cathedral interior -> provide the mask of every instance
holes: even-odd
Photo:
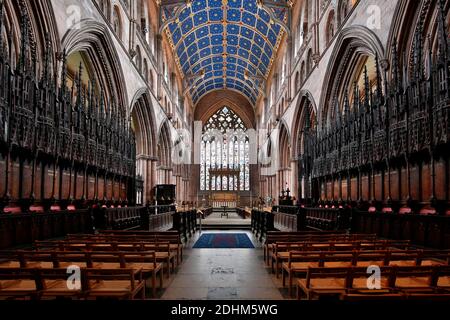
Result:
[[[0,299],[38,300],[62,298],[87,300],[101,298],[175,300],[179,299],[358,300],[382,299],[450,300],[450,0],[1,0],[0,13]],[[381,270],[381,284],[375,288],[366,288],[367,268],[374,266]],[[68,266],[78,265],[82,281],[75,289],[66,284]]]

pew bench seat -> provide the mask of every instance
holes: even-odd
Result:
[[[437,285],[438,287],[446,290],[450,290],[450,276],[446,276],[448,277],[439,277],[438,282],[437,280]]]
[[[82,289],[69,289],[67,285],[67,280],[46,280],[42,279],[45,286],[44,289],[39,292],[40,299],[59,297],[81,298],[83,297],[83,293]],[[67,278],[67,273],[66,276]]]
[[[34,280],[2,280],[4,281],[0,281],[0,294],[1,296],[1,292],[5,292],[10,293],[17,291],[18,293],[23,292],[36,291],[36,284]]]
[[[290,265],[287,262],[282,264],[282,283],[284,288],[286,285],[286,275],[287,273],[288,281],[288,286],[289,296],[291,296],[294,277],[297,274],[304,274],[307,272],[308,268],[315,268],[319,267],[319,262],[291,262]]]
[[[345,278],[325,278],[323,279],[310,279],[310,283],[308,284],[306,279],[297,279],[297,286],[298,290],[297,293],[297,297],[299,300],[302,293],[306,294],[306,299],[310,300],[315,297],[319,298],[324,295],[340,295],[345,293]]]
[[[0,298],[4,298],[8,299],[13,297],[22,299],[31,298],[35,299],[38,297],[39,289],[36,283],[36,275],[35,271],[31,269],[13,268],[2,268],[0,271]]]
[[[418,290],[418,289],[422,290],[431,291],[434,289],[430,288],[429,280],[429,277],[397,277],[395,285],[397,289],[404,290]]]
[[[141,299],[145,299],[145,284],[142,278],[142,269],[110,269],[112,270],[85,269],[86,279],[86,287],[84,291],[85,299],[106,297],[109,298],[135,299],[139,293]]]
[[[99,297],[117,297],[126,299],[127,298],[134,298],[137,290],[143,292],[143,283],[138,281],[134,281],[134,286],[132,282],[124,280],[110,280],[108,281],[90,281],[90,289],[87,293],[87,298],[92,297],[98,298]]]

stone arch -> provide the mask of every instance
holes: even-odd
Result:
[[[288,126],[285,120],[283,118],[280,122],[279,129],[280,127],[279,141],[280,163],[283,167],[284,165],[288,166],[288,160],[291,156],[290,147],[291,149],[291,135],[289,131]]]
[[[95,72],[98,79],[97,83],[105,93],[107,99],[115,99],[123,111],[127,111],[128,101],[126,93],[126,83],[118,54],[113,41],[110,36],[107,26],[96,21],[90,20],[81,21],[79,28],[70,29],[64,36],[62,40],[62,46],[68,55],[78,51],[87,53],[94,64]]]
[[[318,119],[319,125],[325,125],[332,112],[332,108],[336,105],[335,100],[338,94],[343,92],[342,87],[350,73],[348,66],[356,62],[355,57],[360,54],[371,56],[377,56],[380,61],[385,58],[385,52],[384,48],[376,34],[369,29],[363,26],[356,25],[344,29],[340,32],[335,45],[324,77],[323,88],[320,99],[320,106],[318,114]]]
[[[431,51],[434,56],[436,52],[438,20],[439,1],[425,0],[427,1],[414,1],[400,0],[396,6],[394,16],[386,45],[386,60],[392,64],[393,60],[392,49],[395,43],[396,46],[398,63],[400,68],[405,68],[410,72],[413,68],[414,37],[420,26],[424,44],[424,56],[429,49],[429,40],[432,44]],[[448,25],[450,1],[444,1],[444,13],[446,16]]]
[[[134,125],[136,137],[136,141],[137,153],[149,156],[156,156],[156,149],[157,127],[154,113],[154,109],[151,102],[150,94],[146,88],[141,88],[135,95],[132,102],[130,112]]]
[[[309,107],[309,114],[310,120],[313,124],[316,120],[316,116],[318,111],[317,106],[312,94],[307,90],[302,90],[299,96],[294,113],[291,138],[291,155],[294,159],[300,154],[302,147],[300,143],[300,137],[303,130],[304,130],[306,118],[306,108]]]
[[[154,108],[152,107],[150,94],[146,88],[142,88],[135,94],[130,112],[131,116],[132,127],[134,131],[136,139],[136,168],[137,174],[141,176],[144,182],[144,188],[143,192],[144,198],[144,203],[148,202],[152,200],[152,190],[156,182],[156,176],[155,163],[157,152],[157,141],[155,116],[153,112]]]
[[[9,51],[7,41],[9,35],[11,37],[14,57],[12,61],[17,61],[20,50],[22,21],[25,15],[28,20],[28,30],[29,28],[28,40],[30,43],[27,55],[30,61],[35,56],[39,73],[43,72],[44,57],[49,45],[51,57],[53,61],[52,65],[56,64],[55,60],[56,53],[60,52],[60,40],[55,17],[50,0],[34,1],[24,1],[6,0],[1,4],[2,12],[2,38]],[[49,72],[51,75],[53,70]]]
[[[158,180],[158,184],[171,184],[172,166],[172,141],[170,125],[168,120],[163,122],[161,126],[158,134],[157,157],[158,161],[157,166]]]
[[[256,128],[256,122],[254,110],[252,106],[246,97],[240,93],[232,92],[229,90],[214,91],[204,96],[204,98],[200,99],[195,108],[194,113],[194,120],[202,121],[204,123],[218,110],[225,105],[231,108],[244,122],[247,128]]]

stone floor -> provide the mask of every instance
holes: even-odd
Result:
[[[186,299],[191,300],[236,300],[240,299],[259,300],[280,300],[286,298],[286,290],[281,288],[281,281],[270,274],[263,261],[263,253],[261,245],[255,238],[251,232],[234,230],[229,232],[246,233],[255,245],[255,249],[192,249],[193,245],[200,235],[199,231],[187,244],[184,253],[184,260],[177,270],[166,283],[165,288],[161,294],[160,298],[170,300]],[[202,233],[219,233],[228,231],[206,231]]]
[[[225,217],[222,217],[220,212],[214,212],[205,219],[202,220],[202,224],[205,225],[251,225],[251,220],[250,218],[244,219],[234,212],[229,212],[228,214],[228,218],[224,216]]]

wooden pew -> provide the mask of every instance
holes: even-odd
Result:
[[[113,297],[127,299],[135,299],[140,292],[140,298],[144,300],[145,296],[144,282],[142,278],[142,269],[136,269],[128,268],[126,269],[113,269],[109,270],[103,269],[85,269],[82,271],[85,275],[85,279],[83,282],[85,285],[84,291],[86,299],[102,297],[106,297],[110,298]]]
[[[39,299],[54,298],[58,297],[73,298],[79,299],[84,298],[85,294],[82,286],[81,269],[80,270],[80,288],[69,288],[67,284],[68,279],[70,275],[67,268],[38,268],[34,270],[37,273],[36,282],[39,289]]]
[[[278,278],[278,271],[281,262],[289,260],[289,252],[294,250],[295,251],[341,251],[364,250],[376,250],[401,249],[405,250],[410,249],[409,241],[383,240],[378,240],[374,241],[361,241],[321,242],[277,242],[272,245],[272,251],[270,254],[270,258],[272,270]]]
[[[36,243],[37,250],[40,251],[51,248],[61,251],[84,251],[93,252],[100,251],[132,252],[154,252],[158,262],[162,262],[165,264],[167,272],[167,277],[169,278],[171,272],[175,272],[175,260],[176,254],[171,250],[169,242],[115,242],[85,241],[67,240],[69,241],[47,242],[40,242]]]
[[[111,255],[111,252],[89,252],[90,257],[89,257],[96,269],[112,269],[127,268],[137,270],[141,270],[144,278],[151,278],[151,288],[153,297],[156,297],[156,278],[159,273],[160,285],[159,283],[161,289],[163,286],[163,268],[161,263],[157,263],[155,252],[118,252]]]
[[[346,234],[331,234],[333,233],[325,234],[320,233],[314,234],[288,234],[272,234],[266,238],[264,245],[264,259],[268,265],[269,263],[269,253],[273,246],[273,243],[280,242],[310,242],[343,241],[368,240],[377,240],[376,236],[371,234],[354,234],[350,235]]]
[[[390,266],[380,267],[380,288],[369,288],[367,282],[369,275],[366,268],[356,267],[330,268],[325,267],[319,268],[308,268],[306,278],[297,280],[297,297],[299,300],[304,292],[307,299],[329,295],[335,296],[345,300],[362,300],[366,298],[381,299],[384,295],[386,298],[401,299],[412,297],[426,297],[426,295],[434,296],[443,294],[444,298],[448,298],[450,286],[449,282],[450,272],[450,266],[446,265],[442,266],[420,266],[406,267]]]
[[[297,283],[297,299],[301,299],[301,293],[305,294],[307,300],[311,300],[315,297],[320,297],[324,295],[331,295],[338,296],[344,293],[348,285],[347,282],[349,268],[321,268],[307,267],[306,279],[299,279]]]
[[[22,269],[26,268],[53,269],[67,268],[74,265],[81,268],[100,269],[118,269],[129,268],[142,271],[144,279],[151,278],[151,288],[153,296],[156,296],[156,282],[158,274],[160,281],[159,285],[161,289],[163,285],[163,269],[162,264],[156,261],[156,253],[151,251],[135,252],[113,252],[109,251],[105,252],[77,251],[73,252],[63,251],[51,251],[47,252],[35,251],[18,251],[12,252],[4,253],[3,258],[7,257]],[[0,270],[7,269],[15,269],[10,267],[0,268]]]
[[[288,261],[282,264],[282,282],[284,287],[286,284],[286,274],[288,279],[288,287],[289,295],[291,295],[294,275],[305,276],[308,268],[341,267],[357,267],[361,266],[366,268],[370,265],[376,265],[381,267],[385,266],[408,267],[412,268],[416,267],[429,268],[435,267],[430,265],[422,266],[418,263],[422,263],[427,260],[419,259],[421,252],[416,250],[392,251],[387,251],[363,251],[341,252],[319,251],[319,252],[297,251],[291,251]],[[436,262],[435,266],[441,266],[446,264],[443,260],[440,264]]]
[[[36,284],[37,273],[35,269],[11,268],[0,268],[0,297],[7,298],[13,297],[18,298],[26,298],[37,299],[39,295],[39,289]]]
[[[180,235],[176,232],[149,232],[145,231],[131,232],[124,231],[118,232],[114,232],[102,231],[102,233],[94,235],[88,234],[82,234],[68,235],[67,239],[106,239],[109,241],[113,240],[116,241],[166,241],[170,242],[171,249],[176,250],[177,254],[177,265],[181,263],[183,258],[183,247]]]

